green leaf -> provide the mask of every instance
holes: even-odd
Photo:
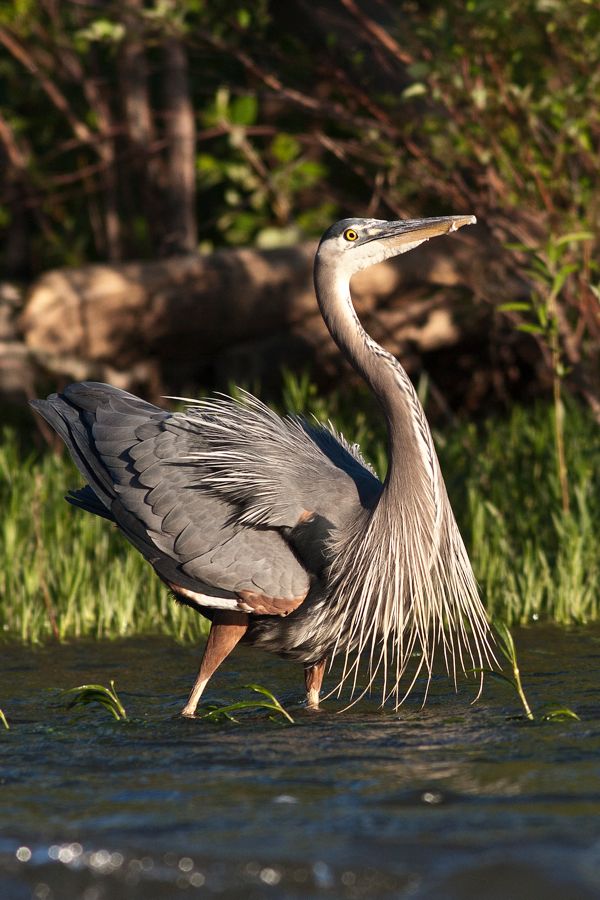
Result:
[[[494,671],[496,670],[479,667],[466,670],[467,674],[483,674],[499,681],[509,684],[514,689],[516,689],[516,684],[510,677],[501,672]]]
[[[282,132],[275,137],[270,146],[270,151],[277,161],[283,164],[289,163],[298,157],[301,151],[301,146],[299,142],[296,138],[289,134]]]
[[[554,278],[552,286],[552,291],[554,295],[558,295],[562,289],[566,280],[570,274],[580,268],[575,264],[568,264],[563,266]]]
[[[559,247],[565,244],[573,242],[580,242],[594,239],[594,235],[592,232],[584,231],[576,232],[568,233],[557,238],[554,242],[557,247]]]
[[[548,325],[548,308],[546,305],[538,304],[536,307],[536,311],[541,327],[545,330]]]
[[[243,29],[247,29],[251,23],[251,15],[247,9],[242,8],[237,11],[237,18],[239,26]]]
[[[246,688],[261,694],[269,698],[274,705],[274,708],[279,712],[293,724],[294,720],[284,708],[275,696],[267,689],[257,684],[252,683],[244,686]]]
[[[116,720],[127,719],[127,714],[116,692],[115,683],[112,679],[109,688],[99,684],[86,684],[63,691],[63,696],[73,695],[66,707],[73,708],[77,706],[86,706],[94,703],[100,705],[109,711]]]
[[[575,712],[570,709],[565,707],[566,708],[557,708],[550,710],[542,716],[542,721],[562,721],[570,719],[574,720],[581,721],[580,717]]]
[[[509,685],[514,689],[516,689],[516,685],[513,679],[503,673],[494,671],[495,670],[489,670],[487,674],[496,680],[501,681]]]
[[[504,312],[513,311],[531,311],[531,304],[526,302],[509,302],[511,303],[501,304],[498,308],[499,310]]]
[[[248,689],[261,694],[268,697],[272,702],[278,702],[273,694],[269,690],[262,686],[254,683],[250,683],[242,686],[244,689]]]
[[[494,621],[493,626],[498,638],[499,648],[507,660],[513,665],[516,661],[516,650],[511,631],[505,622],[501,621]]]
[[[537,256],[533,256],[530,263],[530,272],[535,275],[536,275],[546,284],[552,280],[547,261]]]
[[[405,100],[425,95],[428,91],[427,86],[421,82],[414,82],[402,91],[401,97]]]
[[[326,170],[322,163],[315,160],[302,160],[297,163],[290,173],[290,185],[294,190],[298,190],[315,185],[326,174]]]
[[[91,42],[119,43],[125,37],[125,28],[122,23],[113,21],[105,18],[100,18],[91,22],[87,27],[76,32],[75,37]]]
[[[2,709],[0,709],[0,721],[4,726],[6,730],[10,730],[10,727],[5,715]]]
[[[239,724],[238,720],[233,717],[230,713],[242,710],[258,709],[276,713],[284,718],[291,724],[295,724],[294,720],[277,699],[268,689],[256,684],[243,685],[244,689],[251,690],[268,698],[268,702],[261,700],[244,700],[220,706],[212,704],[202,708],[209,710],[198,718],[218,722],[223,719]]]
[[[258,110],[258,104],[256,96],[253,93],[236,97],[231,103],[229,114],[230,120],[233,124],[247,126],[254,124],[256,121]]]
[[[544,332],[543,328],[538,325],[527,323],[519,324],[516,326],[517,330],[528,333],[535,334],[543,334]]]

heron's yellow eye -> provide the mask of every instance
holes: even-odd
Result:
[[[345,240],[352,242],[358,240],[358,235],[355,229],[349,228],[344,232],[343,236]]]

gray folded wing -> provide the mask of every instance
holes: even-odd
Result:
[[[89,486],[69,497],[76,505],[113,519],[163,578],[171,584],[202,595],[206,606],[227,606],[217,601],[237,597],[243,591],[292,601],[305,596],[311,579],[278,532],[246,528],[235,523],[233,506],[199,488],[201,477],[198,466],[180,462],[188,455],[190,441],[198,438],[169,413],[109,386],[85,383],[69,386],[62,395],[53,395],[46,401],[37,401],[33,404],[62,437]]]
[[[61,435],[89,486],[70,495],[71,503],[114,520],[167,583],[202,597],[201,605],[234,608],[238,600],[257,596],[283,601],[286,613],[303,600],[323,562],[323,541],[342,521],[375,503],[382,485],[354,452],[331,432],[293,420],[283,420],[251,397],[241,404],[231,400],[208,401],[183,413],[170,413],[118,389],[95,383],[80,383],[33,405]],[[269,604],[262,604],[260,612],[270,611]]]

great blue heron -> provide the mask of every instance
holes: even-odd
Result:
[[[359,696],[370,689],[378,672],[383,674],[382,702],[393,696],[397,708],[423,671],[430,680],[435,650],[440,645],[450,675],[467,664],[477,669],[492,659],[488,624],[467,554],[452,511],[423,408],[402,365],[363,330],[350,300],[350,278],[358,271],[412,249],[428,239],[476,222],[472,215],[389,222],[371,219],[345,219],[332,226],[323,236],[316,255],[314,273],[316,293],[323,318],[338,347],[371,388],[383,411],[387,423],[389,466],[383,485],[355,447],[331,428],[276,414],[248,393],[242,399],[216,398],[190,403],[185,412],[168,412],[112,386],[80,382],[33,404],[65,442],[87,485],[68,496],[72,504],[115,522],[181,602],[198,610],[212,622],[198,676],[182,714],[192,717],[209,678],[240,640],[304,664],[308,705],[317,708],[326,661],[340,654],[344,661],[339,687],[348,682],[355,697],[361,660],[366,660],[366,684]],[[413,656],[419,661],[401,691],[400,682]]]

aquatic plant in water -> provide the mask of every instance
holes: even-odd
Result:
[[[110,712],[116,720],[122,720],[127,719],[127,713],[118,696],[115,687],[115,683],[112,679],[109,688],[99,684],[86,684],[70,689],[64,691],[63,696],[72,695],[67,705],[68,708],[73,708],[79,706],[85,706],[91,704],[98,704],[102,706]]]
[[[474,672],[483,673],[510,685],[517,693],[524,710],[525,716],[529,721],[534,721],[536,717],[532,711],[523,688],[514,640],[506,623],[499,621],[492,623],[496,634],[499,650],[511,666],[512,676],[488,669],[475,669]],[[579,716],[573,711],[567,707],[551,708],[545,713],[537,717],[540,721],[559,721],[567,719],[579,720]]]
[[[234,717],[232,713],[250,709],[257,710],[266,710],[276,714],[268,716],[271,721],[285,721],[289,724],[295,724],[295,720],[285,709],[277,698],[267,689],[257,684],[246,684],[243,688],[265,696],[267,700],[257,699],[235,702],[230,704],[222,705],[214,703],[203,704],[200,708],[207,711],[203,714],[196,717],[200,719],[204,719],[217,724],[226,721],[234,722],[239,725],[239,720]]]

